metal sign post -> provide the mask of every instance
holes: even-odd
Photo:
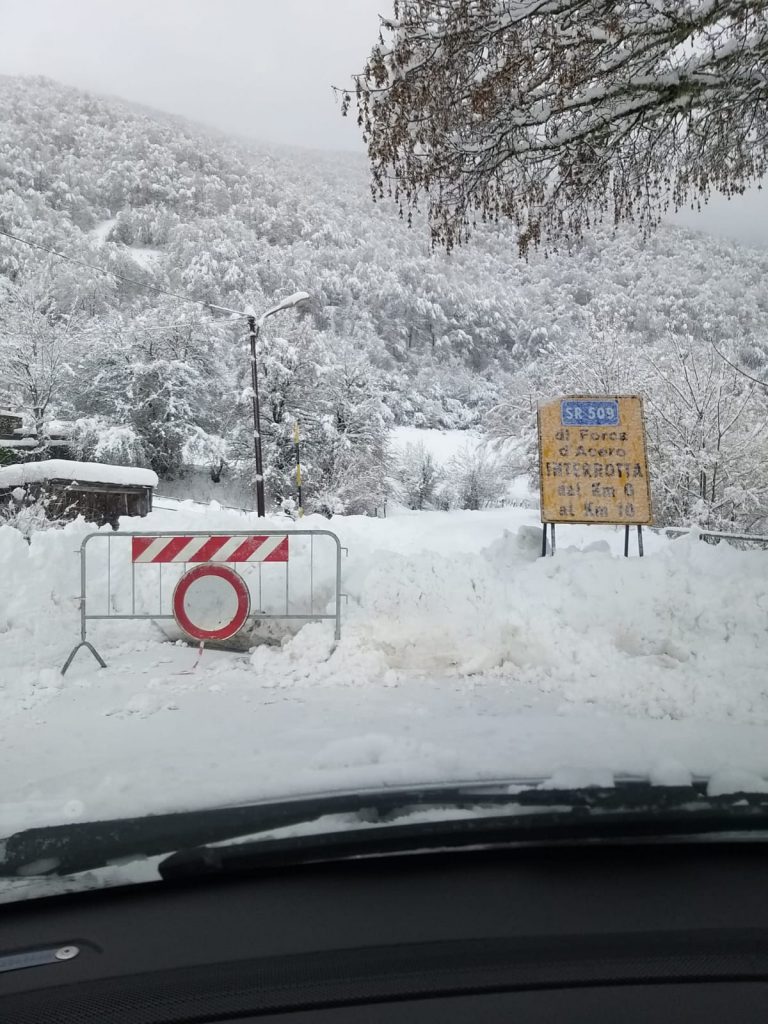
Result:
[[[540,404],[538,414],[541,519],[543,526],[542,556],[547,552],[547,527],[551,528],[551,553],[555,551],[555,523],[625,525],[625,556],[629,555],[629,528],[637,526],[639,555],[643,555],[642,526],[653,522],[642,403],[640,396],[577,396],[562,397]]]

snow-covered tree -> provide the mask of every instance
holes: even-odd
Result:
[[[351,513],[372,511],[385,500],[389,459],[388,432],[393,420],[383,397],[383,381],[379,379],[362,353],[348,344],[337,344],[329,338],[326,342],[326,358],[319,366],[319,399],[315,421],[317,428],[314,462],[309,479],[314,475],[322,483],[325,509],[318,504],[318,511],[332,512],[332,506]],[[334,495],[333,503],[329,502],[328,495]]]
[[[139,466],[147,464],[149,458],[144,448],[141,438],[131,423],[116,425],[103,416],[84,416],[75,420],[70,431],[69,444],[76,459],[125,466]]]
[[[656,507],[662,521],[684,522],[694,521],[707,526],[751,526],[768,512],[768,444],[764,441],[768,418],[768,396],[726,363],[712,346],[702,352],[690,337],[668,336],[666,351],[646,355],[650,373],[646,402],[650,458],[654,473]]]
[[[53,407],[71,385],[74,364],[77,360],[81,325],[74,315],[59,310],[40,281],[32,280],[25,285],[0,287],[0,388],[26,415],[43,448],[48,438],[48,425]]]
[[[210,323],[164,326],[145,320],[130,323],[114,318],[110,324],[113,334],[89,346],[78,369],[78,386],[73,397],[76,411],[85,416],[94,414],[119,428],[123,453],[141,453],[147,464],[162,476],[172,476],[184,466],[184,446],[197,430],[216,416],[213,410],[222,391],[222,383],[218,372],[222,365],[217,359],[216,326]]]
[[[763,439],[768,421],[768,394],[727,363],[709,341],[669,330],[653,345],[615,324],[611,331],[589,333],[563,346],[549,348],[526,373],[517,374],[507,398],[493,409],[488,420],[489,433],[498,440],[517,445],[525,451],[532,484],[537,483],[535,413],[537,402],[566,394],[641,394],[644,404],[655,519],[661,525],[695,522],[702,525],[752,527],[768,514],[768,446]]]
[[[633,227],[593,228],[567,252],[512,259],[517,234],[505,221],[478,225],[471,243],[450,254],[432,250],[422,232],[409,231],[389,204],[371,204],[364,161],[348,155],[271,151],[47,81],[0,76],[0,229],[74,257],[72,263],[0,234],[0,393],[7,392],[13,363],[36,365],[34,389],[25,377],[7,398],[24,406],[30,425],[43,405],[43,427],[54,418],[72,423],[75,448],[83,457],[154,465],[167,478],[194,466],[227,488],[254,482],[249,362],[244,322],[206,309],[200,301],[260,313],[294,290],[307,290],[313,298],[307,313],[268,321],[259,342],[265,465],[270,508],[296,496],[293,426],[300,423],[305,507],[368,511],[380,503],[391,470],[386,439],[393,422],[448,429],[490,426],[498,411],[516,450],[535,452],[535,400],[567,390],[642,390],[663,480],[683,461],[652,401],[681,428],[689,415],[670,383],[680,383],[670,331],[707,379],[711,342],[759,379],[768,377],[768,254],[665,227],[644,241]],[[759,442],[744,446],[761,417],[761,391],[757,389],[721,443],[713,503],[701,512],[697,463],[689,462],[691,516],[731,516],[745,526],[766,507]],[[714,399],[706,400],[707,452],[717,449]],[[723,378],[721,408],[747,394]],[[23,315],[17,296],[32,298]],[[708,467],[706,489],[711,494],[713,471]],[[448,500],[442,485],[434,502]]]

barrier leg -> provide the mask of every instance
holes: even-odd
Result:
[[[342,550],[338,538],[336,538],[336,603],[335,607],[336,613],[334,637],[334,647],[340,641],[341,635],[341,560]]]
[[[106,663],[91,643],[86,640],[81,640],[73,649],[69,655],[61,670],[61,674],[64,675],[70,666],[75,656],[80,649],[84,647],[90,651],[98,663],[101,668],[107,668]]]

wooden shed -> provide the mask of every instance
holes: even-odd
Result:
[[[148,469],[56,459],[46,461],[15,464],[0,468],[0,504],[6,505],[43,498],[47,499],[46,514],[49,519],[73,519],[80,515],[99,526],[109,523],[117,530],[119,516],[145,516],[151,511],[153,492],[159,480],[154,472]]]

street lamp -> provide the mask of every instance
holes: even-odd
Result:
[[[246,313],[210,303],[205,303],[212,309],[247,318],[249,332],[252,391],[253,429],[256,477],[257,516],[264,517],[266,513],[263,468],[262,443],[260,425],[260,410],[256,353],[256,343],[262,326],[268,318],[282,311],[300,306],[309,301],[310,297],[308,293],[301,291],[292,294],[273,307],[269,309],[257,319],[253,313]]]

